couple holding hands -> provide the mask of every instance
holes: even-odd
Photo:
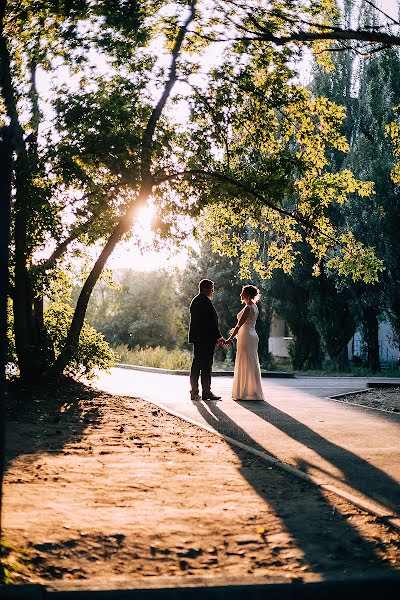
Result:
[[[214,283],[207,279],[202,279],[199,284],[199,292],[193,299],[190,305],[190,324],[188,341],[193,344],[193,359],[190,373],[191,393],[191,399],[195,401],[204,400],[220,400],[219,396],[214,395],[211,390],[211,375],[214,352],[216,344],[226,347],[232,343],[233,339],[237,336],[237,351],[235,363],[232,397],[235,400],[264,400],[261,382],[261,374],[258,353],[258,336],[255,329],[255,325],[259,312],[256,303],[259,297],[259,290],[254,285],[247,285],[243,287],[240,297],[241,301],[245,306],[237,315],[237,324],[227,339],[222,338],[219,330],[217,313],[212,302],[214,291]],[[202,395],[199,395],[199,376],[201,381]]]

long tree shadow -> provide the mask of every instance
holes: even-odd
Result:
[[[80,442],[88,426],[96,426],[100,419],[100,407],[108,394],[94,390],[71,380],[55,384],[49,385],[45,388],[22,389],[11,386],[7,395],[6,442],[5,462],[6,468],[9,463],[17,457],[23,455],[28,459],[35,460],[36,455],[43,453],[61,453],[67,444]]]
[[[239,469],[241,474],[254,490],[273,510],[277,517],[281,519],[285,529],[293,538],[296,545],[304,554],[304,558],[314,572],[327,576],[332,576],[332,557],[337,557],[341,575],[352,573],[355,565],[354,554],[350,554],[343,546],[343,539],[360,557],[359,569],[375,569],[384,574],[398,573],[390,564],[381,557],[373,544],[364,538],[347,520],[339,511],[334,510],[320,488],[312,486],[312,501],[303,502],[302,496],[293,510],[293,502],[287,509],[284,497],[272,492],[260,476],[260,469],[271,470],[268,464],[259,460],[254,468],[248,464],[249,453],[226,441],[242,463]],[[194,403],[200,414],[207,423],[217,431],[254,448],[260,447],[253,438],[215,404]],[[293,486],[298,486],[307,494],[310,484],[294,479]],[[295,478],[287,473],[284,478]]]
[[[361,457],[325,438],[306,425],[272,405],[263,403],[258,406],[249,402],[240,402],[239,404],[284,433],[313,451],[342,472],[343,482],[367,497],[378,502],[395,513],[399,510],[400,502],[400,487],[394,479]],[[312,466],[305,463],[298,463],[297,466],[303,470],[309,470]]]

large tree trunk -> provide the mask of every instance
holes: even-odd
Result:
[[[294,336],[294,344],[291,350],[292,367],[296,370],[318,370],[322,368],[322,363],[323,357],[321,349],[320,336],[317,330],[311,322],[293,323],[289,323],[290,328]]]
[[[133,207],[138,203],[145,203],[150,195],[152,187],[149,181],[142,188],[137,200],[133,202],[127,212],[121,219],[111,235],[87,278],[79,295],[74,314],[64,347],[59,356],[52,367],[46,371],[45,376],[61,376],[68,363],[76,352],[79,342],[79,338],[91,294],[104,268],[109,257],[121,239],[129,230],[132,224],[133,216],[132,217]]]
[[[269,345],[269,340],[271,324],[271,317],[272,311],[271,306],[271,302],[268,298],[260,303],[260,312],[259,317],[257,321],[257,330],[259,337],[259,344],[258,351],[261,364],[266,365],[270,362]]]
[[[36,379],[40,368],[41,358],[39,349],[40,343],[33,313],[33,292],[28,268],[29,262],[27,236],[27,221],[29,217],[29,193],[28,184],[30,177],[27,157],[25,152],[21,150],[16,162],[16,187],[15,210],[14,242],[15,246],[14,257],[14,268],[15,274],[13,304],[15,341],[21,379],[29,381]]]
[[[337,371],[350,371],[350,363],[348,353],[348,344],[356,329],[355,322],[351,328],[352,319],[348,310],[346,308],[343,312],[343,320],[338,320],[336,326],[325,330],[324,345],[328,355]]]
[[[395,340],[400,346],[400,292],[397,287],[395,296],[392,298],[390,307],[389,312],[389,319],[391,324],[394,331],[394,336]]]
[[[0,142],[0,167],[1,171],[0,184],[0,297],[0,540],[3,541],[2,528],[2,486],[4,473],[5,439],[5,418],[6,384],[5,368],[7,349],[7,307],[9,276],[8,258],[9,254],[10,222],[11,189],[12,167],[12,148],[9,128],[2,128]],[[0,580],[3,581],[4,577],[4,568],[3,561],[0,561]]]
[[[380,372],[381,370],[379,351],[379,342],[378,331],[379,329],[378,312],[375,308],[367,308],[364,312],[364,325],[363,325],[365,341],[367,345],[367,363],[368,369],[372,372]]]
[[[28,245],[28,238],[27,225],[31,215],[32,192],[31,187],[31,167],[24,136],[24,132],[20,124],[17,107],[17,95],[14,89],[11,73],[11,63],[6,39],[4,35],[3,24],[5,14],[6,2],[0,2],[0,84],[3,100],[11,123],[10,127],[12,146],[16,156],[14,166],[15,176],[14,229],[14,286],[13,299],[14,329],[16,349],[21,378],[30,381],[34,380],[37,376],[43,361],[43,356],[40,350],[40,334],[35,326],[33,311],[33,290],[29,272],[30,252]]]
[[[334,364],[335,370],[344,372],[350,370],[350,364],[348,354],[348,342],[344,341],[342,346],[340,350],[333,356],[331,358]]]

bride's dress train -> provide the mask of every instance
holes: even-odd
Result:
[[[258,354],[258,345],[259,339],[255,329],[255,325],[259,312],[256,304],[250,305],[250,313],[245,323],[240,327],[237,338],[237,351],[235,364],[233,385],[232,398],[236,400],[264,400],[264,397],[261,382],[261,373]],[[239,320],[245,308],[237,315]]]

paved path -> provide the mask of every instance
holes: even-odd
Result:
[[[392,414],[341,403],[327,398],[333,395],[363,389],[371,378],[328,378],[300,377],[292,379],[263,379],[263,386],[266,402],[236,402],[231,399],[232,377],[214,377],[212,390],[223,398],[218,402],[191,402],[188,391],[188,378],[183,376],[150,373],[119,368],[114,368],[109,376],[102,374],[96,385],[100,389],[117,394],[140,397],[163,405],[250,446],[264,450],[270,455],[315,477],[327,484],[335,486],[377,506],[388,515],[400,514],[400,415]]]

